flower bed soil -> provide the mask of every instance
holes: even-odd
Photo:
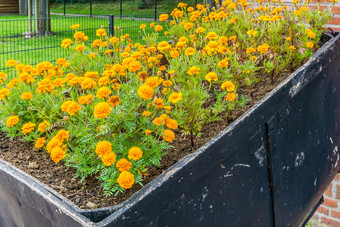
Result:
[[[1,158],[36,178],[40,181],[52,188],[81,208],[88,209],[106,207],[116,205],[122,202],[130,197],[142,187],[136,184],[124,194],[122,193],[117,196],[106,197],[103,192],[100,186],[100,182],[93,176],[88,178],[82,182],[78,179],[74,179],[75,169],[66,167],[63,163],[55,164],[46,151],[34,149],[34,144],[22,142],[18,137],[12,141],[7,138],[5,133],[0,133],[0,158]],[[220,114],[223,120],[212,123],[203,129],[203,133],[201,137],[195,139],[195,146],[191,149],[189,136],[181,135],[178,129],[176,133],[176,139],[172,144],[174,147],[162,158],[160,167],[153,167],[149,168],[148,174],[143,176],[143,184],[145,185],[151,181],[162,173],[179,160],[188,154],[193,152],[217,135],[217,134],[249,109],[291,74],[296,69],[290,69],[275,78],[273,85],[269,78],[265,77],[254,87],[251,98],[247,88],[239,88],[240,94],[252,99],[247,103],[245,107],[236,109],[230,113],[227,118],[224,112]]]

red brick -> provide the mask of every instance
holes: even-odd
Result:
[[[331,192],[332,186],[332,182],[328,187],[325,193],[325,195],[330,196],[328,197],[332,197],[332,190]]]
[[[340,17],[334,17],[333,19],[328,22],[328,24],[339,25],[340,25]]]
[[[335,176],[333,180],[335,180],[339,181],[340,179],[340,173],[339,173],[336,175]]]
[[[339,227],[340,225],[340,221],[339,221],[325,217],[322,217],[321,220],[321,222],[330,226],[331,227]]]
[[[339,176],[340,174],[337,174],[333,180],[339,181]]]
[[[309,2],[314,2],[315,3],[319,2],[322,3],[326,3],[324,2],[329,3],[333,1],[329,0],[325,0],[327,1],[323,0],[312,0]]]
[[[336,193],[335,197],[336,199],[340,199],[340,184],[337,183],[336,186]]]
[[[308,8],[313,10],[317,10],[318,8],[318,6],[316,5],[309,5]],[[324,9],[328,7],[326,6],[320,6],[319,10],[323,10]]]
[[[321,214],[329,215],[329,209],[328,208],[323,206],[319,206],[317,210],[318,213],[323,213]]]
[[[329,207],[337,207],[337,201],[333,199],[327,198],[325,196],[323,205]]]
[[[335,218],[340,220],[340,211],[332,210],[331,211],[331,216]]]
[[[332,10],[332,13],[335,14],[340,14],[340,6],[334,6]]]

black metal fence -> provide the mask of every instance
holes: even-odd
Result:
[[[96,39],[96,30],[102,27],[106,29],[107,33],[111,35],[130,34],[130,38],[135,42],[143,42],[139,26],[143,24],[149,25],[154,22],[154,19],[146,18],[142,15],[127,16],[123,15],[118,17],[114,15],[95,15],[91,16],[56,17],[36,20],[37,19],[4,20],[0,20],[0,70],[6,70],[5,64],[9,59],[13,59],[19,61],[24,64],[35,64],[44,61],[55,61],[57,58],[66,57],[68,53],[65,49],[60,46],[63,39],[72,38],[75,31],[70,27],[74,24],[80,24],[79,31],[83,31],[89,38],[88,43]],[[39,32],[36,25],[43,20],[47,27],[45,32]],[[148,27],[149,31],[152,29]]]
[[[181,2],[188,4],[190,6],[194,6],[198,4],[204,4],[208,3],[212,5],[216,4],[214,0],[152,0],[51,0],[51,13],[58,13],[66,15],[69,14],[84,14],[88,15],[109,14],[113,14],[118,16],[126,15],[146,13],[150,17],[154,18],[157,14],[164,13],[170,13],[173,9],[177,7],[178,3]]]

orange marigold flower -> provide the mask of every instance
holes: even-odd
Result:
[[[20,81],[16,78],[13,78],[7,85],[6,87],[9,89],[13,89],[18,83]]]
[[[19,122],[19,118],[16,116],[9,116],[11,117],[7,118],[6,123],[7,126],[9,127],[13,127]]]
[[[168,14],[161,14],[159,18],[159,21],[164,22],[168,20],[169,16]]]
[[[76,114],[77,112],[81,110],[81,107],[77,102],[73,101],[68,101],[63,103],[61,109],[65,112],[66,112],[71,115],[71,116]]]
[[[102,157],[102,161],[104,165],[109,166],[113,165],[114,164],[116,160],[116,156],[114,152],[107,152],[109,153],[105,153]]]
[[[142,150],[138,147],[133,147],[129,150],[128,154],[128,158],[133,160],[136,161],[141,158],[143,154]]]
[[[119,39],[116,37],[111,37],[109,40],[109,42],[113,43],[114,44],[115,44],[119,42]]]
[[[66,39],[62,40],[62,42],[61,47],[66,48],[68,48],[71,44],[75,43],[70,39]]]
[[[112,107],[107,103],[105,102],[99,102],[94,108],[94,114],[96,118],[106,118],[111,112]]]
[[[152,131],[147,129],[146,128],[145,133],[146,135],[150,135]]]
[[[46,139],[43,137],[39,138],[38,138],[35,143],[35,148],[39,149],[43,147],[46,142]]]
[[[166,66],[163,65],[159,67],[160,72],[161,71],[165,71],[166,70]]]
[[[309,37],[310,38],[314,39],[315,37],[315,33],[309,29],[308,30],[307,28],[306,33]]]
[[[148,77],[148,75],[146,71],[142,71],[138,73],[137,76],[137,77],[143,81],[147,79]]]
[[[111,93],[111,90],[107,87],[102,87],[98,89],[96,97],[102,99],[108,98]]]
[[[205,75],[205,79],[209,82],[216,81],[218,80],[217,75],[217,74],[213,72],[209,72],[209,73]]]
[[[0,72],[0,80],[6,80],[7,76],[7,74],[3,72]]]
[[[224,68],[228,67],[229,64],[228,59],[225,59],[221,60],[218,64],[219,67]]]
[[[65,112],[67,112],[67,110],[72,101],[69,100],[65,102],[61,105],[61,110]]]
[[[88,55],[89,58],[94,59],[95,59],[96,55],[95,53],[92,53]]]
[[[309,48],[313,48],[314,46],[315,45],[311,42],[306,42],[306,46]]]
[[[90,104],[94,97],[94,95],[90,94],[89,95],[81,96],[78,98],[78,102],[83,105],[88,104]]]
[[[187,31],[194,27],[194,24],[190,22],[186,23],[185,23],[183,27],[186,29],[184,30],[188,30]]]
[[[224,81],[226,82],[222,83],[221,87],[224,91],[225,89],[229,92],[231,92],[235,91],[235,86],[233,82],[229,81]]]
[[[147,117],[150,116],[151,116],[151,112],[149,111],[144,111],[142,114],[142,115]]]
[[[156,117],[153,121],[154,124],[158,126],[164,125],[165,123],[166,118],[167,118],[166,114],[162,114],[160,117]]]
[[[132,187],[134,183],[134,175],[129,172],[125,171],[121,173],[117,179],[117,181],[120,186],[121,187],[125,189],[133,188]]]
[[[214,32],[209,32],[206,37],[207,39],[211,40],[218,39],[218,35]]]
[[[194,55],[196,52],[197,51],[193,48],[192,47],[188,47],[185,51],[185,55],[190,56]]]
[[[52,160],[56,163],[58,163],[65,158],[66,155],[64,150],[60,147],[56,147],[52,149],[50,155]]]
[[[96,39],[98,40],[94,40],[92,43],[91,47],[94,48],[102,47],[104,44],[102,40]]]
[[[111,96],[107,102],[109,103],[107,104],[109,104],[114,107],[115,107],[119,104],[121,103],[120,100],[121,99],[117,96]]]
[[[105,29],[98,29],[96,32],[96,36],[97,36],[101,37],[106,36],[106,32]]]
[[[77,30],[80,26],[80,24],[75,24],[71,26],[72,29]]]
[[[226,100],[233,102],[236,98],[236,94],[234,93],[228,93],[226,97]]]
[[[163,131],[162,136],[164,140],[170,143],[175,139],[175,134],[170,130],[167,129]]]
[[[163,80],[158,77],[150,77],[146,79],[145,84],[146,85],[150,86],[152,88],[157,88],[155,87],[159,86],[160,82],[161,84]]]
[[[119,90],[120,88],[120,84],[118,83],[116,83],[111,86],[113,90]]]
[[[170,50],[172,47],[167,43],[169,42],[163,41],[159,43],[157,47],[158,50],[163,53]]]
[[[38,127],[38,131],[43,133],[44,132],[50,127],[49,121],[48,123],[45,119],[44,121],[39,124]]]
[[[163,108],[164,106],[164,104],[163,99],[159,98],[155,98],[155,100],[153,102],[156,107],[156,109]]]
[[[172,119],[169,117],[167,117],[165,121],[166,126],[171,129],[178,129],[178,124],[176,120]]]
[[[29,84],[33,83],[35,80],[33,76],[27,73],[21,73],[19,76],[19,81],[22,82]]]
[[[200,34],[204,32],[206,30],[202,27],[198,27],[195,31],[196,33]]]
[[[21,99],[24,100],[30,100],[33,96],[31,92],[24,92],[23,94],[22,92]]]
[[[130,163],[127,159],[123,158],[121,159],[118,161],[117,161],[116,165],[120,172],[122,172],[127,171],[131,169],[131,161]]]
[[[265,43],[257,47],[257,49],[260,53],[264,54],[268,52],[269,46],[269,45]]]
[[[63,130],[59,130],[55,137],[55,138],[60,141],[68,140],[69,138],[69,131]]]
[[[29,122],[29,123],[24,124],[21,129],[22,129],[23,134],[25,135],[33,130],[34,130],[34,129],[36,125],[33,123]]]
[[[14,67],[17,63],[17,61],[15,60],[8,60],[5,65],[9,67]]]
[[[257,31],[253,30],[250,30],[246,33],[250,36],[257,36]]]
[[[73,36],[76,41],[79,42],[83,42],[88,40],[88,37],[86,36],[85,35],[83,32],[77,31],[79,32],[75,32],[74,36]]]
[[[128,65],[128,68],[131,73],[132,72],[136,72],[140,70],[141,70],[142,66],[140,62],[138,61],[134,61],[132,62]]]
[[[164,106],[164,109],[168,112],[173,108],[170,106]]]
[[[154,94],[154,89],[148,85],[143,85],[141,86],[140,86],[137,92],[138,96],[140,96],[142,99],[147,100],[151,100]]]
[[[52,83],[53,83],[54,86],[59,87],[64,86],[66,82],[66,79],[62,78],[58,78],[54,79]]]
[[[246,49],[246,54],[248,54],[248,55],[253,53],[256,52],[256,49],[252,47],[250,47]]]
[[[50,77],[47,77],[37,83],[36,86],[37,86],[36,93],[39,93],[52,92],[52,91],[55,87],[52,83],[52,81]]]
[[[112,152],[112,144],[110,142],[106,141],[101,141],[99,142],[98,142],[96,146],[95,151],[98,155],[99,157],[103,157],[106,154],[110,152]]]
[[[194,66],[190,68],[188,72],[187,70],[187,74],[190,75],[195,75],[199,74],[200,70],[198,67]]]
[[[77,46],[76,46],[75,50],[78,52],[82,52],[86,47],[83,45],[79,45]]]
[[[55,137],[53,137],[48,143],[46,147],[47,150],[50,154],[52,150],[52,149],[56,147],[61,147],[62,145],[62,141],[58,139]]]
[[[82,89],[87,90],[87,89],[96,88],[96,83],[93,79],[89,78],[85,78],[81,83],[81,85]]]
[[[110,77],[105,76],[103,77],[101,77],[98,82],[98,84],[101,88],[101,86],[105,86],[109,84],[110,83],[109,78]]]
[[[182,100],[182,93],[180,92],[178,93],[174,92],[169,96],[168,101],[174,104],[178,103],[177,102]]]
[[[144,29],[143,30],[148,26],[144,24],[142,24],[141,26],[140,24],[140,29]]]
[[[297,49],[293,46],[289,46],[288,49],[290,50],[294,50]]]
[[[154,29],[155,29],[155,31],[159,32],[163,30],[163,27],[160,25],[156,25]]]
[[[173,83],[169,80],[165,80],[165,82],[164,80],[162,84],[167,87],[171,86]]]

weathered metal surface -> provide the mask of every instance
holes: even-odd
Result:
[[[82,210],[54,191],[25,174],[0,160],[0,226],[37,226],[37,220],[44,226],[218,226],[300,226],[305,222],[318,204],[323,192],[332,178],[339,170],[339,120],[340,107],[339,98],[340,82],[340,38],[338,36],[324,45],[306,64],[294,73],[251,109],[209,142],[194,153],[185,157],[126,201],[119,206],[93,210]]]

